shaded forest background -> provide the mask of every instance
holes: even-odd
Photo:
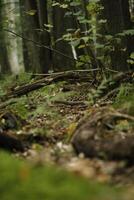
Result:
[[[133,69],[134,59],[134,44],[133,46],[134,36],[133,22],[134,18],[134,1],[132,0],[82,0],[66,0],[62,1],[48,0],[35,0],[33,1],[29,0],[0,0],[0,68],[2,74],[9,73],[17,74],[23,71],[30,72],[47,73],[51,71],[61,71],[73,69],[94,69],[98,68],[103,71],[110,69],[117,71],[125,71]]]

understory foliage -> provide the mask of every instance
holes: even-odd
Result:
[[[112,64],[112,59],[116,59],[111,56],[117,50],[118,52],[125,51],[129,51],[125,46],[123,50],[124,41],[134,36],[134,31],[133,27],[129,29],[122,30],[121,32],[109,33],[105,30],[108,25],[108,22],[104,15],[104,7],[101,0],[95,0],[87,1],[83,2],[82,0],[75,0],[73,1],[69,0],[65,0],[61,3],[60,1],[54,1],[52,5],[54,7],[59,7],[64,10],[64,18],[73,19],[74,23],[71,28],[66,28],[66,33],[62,35],[62,37],[57,40],[57,42],[61,40],[68,43],[72,48],[73,55],[76,61],[76,68],[97,68],[98,66],[104,73],[107,68],[111,68]],[[133,67],[134,61],[133,56],[133,52],[127,54],[126,70],[128,63],[129,69]]]
[[[120,106],[122,110],[127,113],[132,115],[133,117],[134,113],[134,107],[132,102],[134,102],[134,88],[133,84],[125,84],[121,85],[121,86],[116,97],[114,105],[116,108],[120,108]]]
[[[133,56],[134,50],[132,45],[134,36],[133,21],[133,1],[116,1],[113,5],[111,0],[109,3],[104,0],[93,0],[89,1],[77,0],[63,0],[65,1],[56,0],[33,2],[20,0],[16,5],[10,1],[7,5],[5,0],[0,0],[1,17],[1,25],[0,40],[1,44],[0,55],[0,64],[2,73],[12,72],[12,73],[17,74],[23,71],[21,66],[25,66],[25,71],[40,72],[46,73],[51,71],[62,71],[70,69],[90,69],[99,68],[104,72],[109,68],[116,71],[124,71],[133,70],[134,60]],[[10,16],[6,16],[8,10],[11,10]],[[12,47],[15,51],[11,51]],[[113,9],[113,12],[108,11]]]

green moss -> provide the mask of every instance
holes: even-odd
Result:
[[[49,200],[76,200],[74,199],[81,200],[85,200],[89,199],[94,200],[117,200],[121,199],[118,191],[113,188],[103,185],[85,180],[84,179],[73,175],[63,171],[58,168],[50,166],[40,167],[42,166],[31,166],[21,161],[16,160],[6,153],[0,152],[0,158],[1,162],[0,167],[1,176],[0,183],[0,192],[1,190],[0,199],[3,200],[32,200],[44,200],[42,199]]]
[[[27,118],[29,114],[29,110],[27,108],[27,97],[23,96],[25,97],[18,98],[15,104],[8,106],[8,108],[12,110],[18,114],[22,119],[26,119]]]

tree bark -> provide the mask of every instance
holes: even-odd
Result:
[[[108,0],[110,1],[105,0],[101,0],[101,2],[104,7],[103,16],[107,21],[105,28],[105,34],[110,34],[114,36],[118,33],[124,32],[123,31],[131,28],[130,14],[129,9],[129,5],[128,0]],[[129,57],[130,49],[131,45],[128,37],[124,36],[122,40],[120,45],[117,44],[113,45],[113,51],[111,51],[111,64],[113,69],[116,70],[120,71],[124,71],[128,70],[127,58]]]
[[[9,66],[10,68],[10,69],[13,74],[17,74],[23,71],[24,69],[23,63],[22,44],[22,39],[20,38],[15,37],[8,32],[5,31],[1,33],[3,35],[1,35],[3,39],[3,45],[4,51],[3,53],[5,56],[6,61],[4,61],[2,57],[1,61],[3,64],[1,65],[4,65],[4,63],[7,70]],[[8,0],[10,1],[4,0],[0,2],[2,2],[1,14],[1,18],[3,23],[2,28],[4,25],[4,29],[8,29],[14,32],[20,33],[21,28],[20,23],[20,16],[19,5],[19,1],[14,2],[13,0]],[[5,69],[2,69],[2,71],[5,71]],[[4,67],[5,66],[1,67],[4,68]]]
[[[48,32],[44,30],[44,25],[48,24],[48,18],[47,5],[47,1],[41,0],[37,0],[38,14],[39,24],[40,30],[41,28],[40,36],[40,40],[43,44],[44,45],[50,47],[51,40],[50,36],[50,32],[49,34]],[[40,60],[42,72],[47,73],[49,69],[51,69],[52,62],[51,59],[51,51],[47,49],[43,48],[42,49],[40,52]]]
[[[54,7],[53,8],[53,30],[54,48],[57,50],[73,58],[73,55],[71,45],[69,45],[66,41],[62,40],[57,41],[57,40],[62,38],[63,35],[67,33],[66,30],[69,29],[74,28],[73,25],[73,21],[70,17],[66,16],[65,15],[66,9],[61,8],[57,6],[56,6]],[[53,65],[54,71],[63,71],[63,68],[64,66],[64,70],[68,70],[74,68],[75,64],[75,62],[69,59],[55,53],[53,53]]]
[[[43,26],[48,23],[47,16],[47,1],[41,0],[36,0],[32,1],[28,0],[20,0],[22,11],[22,17],[23,37],[26,38],[31,39],[33,40],[47,46],[50,46],[50,35],[43,30]],[[31,42],[30,42],[23,40],[24,54],[24,58],[26,69],[26,71],[31,71],[36,72],[47,73],[51,65],[51,62],[50,51],[42,47],[36,45]],[[31,15],[29,14],[30,10],[34,10],[35,14]]]

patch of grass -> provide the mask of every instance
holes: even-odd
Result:
[[[33,81],[31,77],[32,74],[24,72],[22,73],[21,73],[18,75],[17,82],[18,85],[26,84]]]
[[[118,190],[110,187],[89,181],[71,174],[53,166],[31,166],[25,162],[19,161],[6,153],[0,151],[0,158],[1,162],[0,167],[1,176],[0,183],[0,199],[3,200],[36,200],[40,199],[51,200],[73,200],[77,199],[78,200],[90,200],[88,199],[95,200],[118,200],[122,199]]]
[[[11,105],[8,106],[9,109],[15,112],[23,119],[27,119],[28,115],[29,115],[29,111],[26,106],[27,104],[27,97],[25,96],[22,97],[17,99],[17,102],[15,104]]]
[[[63,100],[67,99],[67,98],[75,95],[76,94],[75,91],[63,92],[62,93],[62,89],[64,86],[65,82],[60,82],[58,83],[49,85],[42,88],[38,90],[33,92],[32,94],[31,92],[31,95],[37,97],[35,98],[39,97],[43,97],[41,98],[45,100],[44,101],[49,103],[49,102],[57,100]]]
[[[114,103],[113,105],[116,109],[117,108],[124,110],[127,113],[131,115],[134,115],[134,86],[131,84],[124,84],[126,85],[122,85],[120,88]]]
[[[26,73],[22,73],[17,77],[13,75],[6,75],[2,77],[1,76],[0,83],[0,95],[6,94],[5,93],[9,88],[13,86],[13,87],[16,86],[25,84],[31,82],[29,81],[33,81],[31,79],[31,75]]]

